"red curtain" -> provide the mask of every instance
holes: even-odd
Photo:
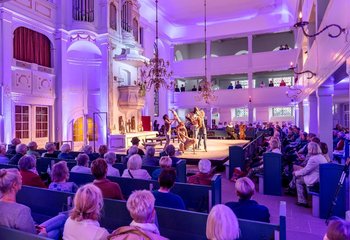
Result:
[[[34,63],[47,67],[51,67],[51,47],[50,40],[46,36],[42,34],[24,27],[20,27],[15,30],[14,35],[13,45],[14,49],[14,58],[18,60]]]

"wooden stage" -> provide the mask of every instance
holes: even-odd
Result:
[[[197,163],[201,159],[208,159],[212,161],[223,161],[227,159],[229,155],[229,146],[242,146],[249,142],[248,140],[231,140],[211,139],[207,139],[207,152],[204,151],[203,142],[200,150],[196,150],[194,154],[192,149],[188,150],[183,154],[177,156],[177,157],[192,160]],[[159,152],[163,151],[164,142],[162,146],[158,144],[155,148],[156,148],[156,156],[159,156]],[[122,155],[126,154],[126,149],[120,149],[115,152]],[[171,140],[171,144],[175,145],[175,148],[178,149],[178,143],[176,139],[174,144]],[[143,148],[143,147],[140,142],[140,147]]]

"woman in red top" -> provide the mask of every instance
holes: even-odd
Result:
[[[22,181],[23,185],[27,185],[29,186],[42,188],[46,188],[46,187],[44,183],[41,179],[36,169],[36,159],[34,156],[30,155],[25,155],[20,159],[18,164],[22,178]]]

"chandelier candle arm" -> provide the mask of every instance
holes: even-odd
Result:
[[[289,70],[293,70],[294,74],[299,75],[305,74],[309,75],[307,77],[307,79],[312,79],[315,75],[316,77],[316,73],[313,72],[309,70],[306,70],[301,72],[297,72],[296,70],[297,66],[293,66],[293,64],[292,62],[289,68]]]
[[[332,28],[332,27],[337,29],[338,31],[338,33],[336,34],[328,33],[328,36],[332,38],[336,38],[340,36],[343,33],[345,33],[346,29],[341,27],[340,25],[336,24],[332,24],[328,25],[318,32],[314,34],[308,34],[305,29],[305,27],[309,25],[309,22],[300,20],[300,21],[294,24],[294,27],[297,28],[301,28],[305,36],[310,38],[315,37],[327,30],[327,29]]]

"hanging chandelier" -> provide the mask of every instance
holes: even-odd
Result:
[[[217,96],[215,94],[213,89],[212,88],[212,84],[210,80],[208,82],[207,73],[207,46],[207,4],[206,0],[204,0],[204,43],[205,47],[204,64],[204,79],[199,83],[201,90],[200,92],[199,90],[199,95],[195,96],[196,101],[202,101],[202,100],[207,104],[209,104],[217,100]]]
[[[172,77],[173,72],[169,70],[170,65],[169,61],[165,61],[164,59],[159,57],[158,38],[159,40],[158,31],[158,0],[155,0],[156,6],[156,39],[154,45],[154,57],[145,63],[144,67],[140,70],[141,75],[141,79],[137,83],[140,87],[146,89],[148,92],[153,86],[155,92],[158,92],[161,87],[168,89],[173,89],[175,84],[174,80],[169,80],[169,83],[166,81]]]

